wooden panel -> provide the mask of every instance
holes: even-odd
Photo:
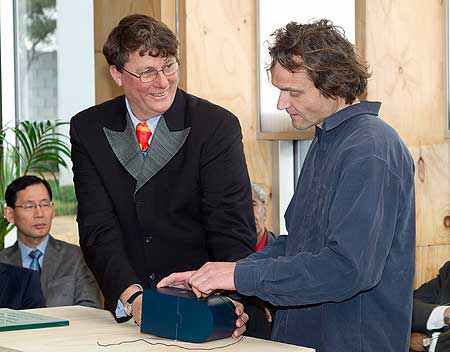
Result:
[[[109,70],[109,66],[104,56],[101,52],[95,52],[95,86],[96,104],[98,104],[108,100],[112,98],[123,94],[122,88],[116,85],[113,81],[110,75]]]
[[[103,46],[110,32],[124,16],[136,13],[141,13],[160,18],[161,14],[161,6],[159,2],[165,0],[122,0],[118,1],[102,0],[94,0],[94,37],[95,59],[96,85],[96,104],[100,103],[110,99],[118,95],[122,94],[121,88],[117,87],[110,77],[108,69],[108,65],[102,53]]]
[[[106,40],[109,33],[118,23],[122,18],[128,15],[138,13],[145,14],[159,18],[160,14],[160,6],[158,0],[122,0],[118,1],[102,0],[94,0],[94,6],[95,52],[101,52],[103,45]]]
[[[402,2],[391,0],[377,2],[367,1],[366,8],[366,57],[372,68],[373,75],[369,83],[369,99],[379,99],[383,101],[382,115],[400,134],[408,144],[413,146],[434,144],[443,142],[445,128],[443,116],[445,112],[444,95],[444,54],[443,50],[444,30],[443,1],[430,1],[414,0],[408,1],[408,7]]]
[[[423,246],[431,244],[450,244],[450,228],[444,227],[444,217],[450,214],[450,187],[448,187],[450,176],[449,170],[450,160],[448,143],[444,143],[415,147],[410,147],[416,166],[416,174],[415,181],[416,189],[417,245]],[[450,260],[450,251],[448,255]]]
[[[432,278],[441,264],[450,258],[450,229],[443,227],[443,216],[450,214],[450,141],[445,138],[446,131],[445,120],[446,108],[445,104],[444,55],[445,22],[443,1],[410,0],[407,7],[403,2],[391,0],[365,2],[363,7],[365,31],[365,56],[371,66],[373,75],[369,82],[368,100],[382,100],[381,116],[398,131],[409,147],[416,163],[417,253],[416,266],[417,270],[416,283],[421,283]]]
[[[416,263],[421,263],[421,265],[416,267],[416,272],[414,284],[416,288],[425,282],[430,280],[436,276],[439,270],[443,264],[450,260],[450,245],[439,245],[437,246],[418,246],[416,249]]]
[[[186,54],[187,90],[191,93],[205,98],[230,110],[238,116],[243,130],[245,151],[251,179],[256,182],[264,184],[268,190],[272,190],[272,169],[271,142],[263,141],[257,141],[257,117],[256,42],[256,3],[252,0],[232,0],[228,1],[216,0],[191,0],[186,2]],[[270,224],[273,219],[268,219]]]

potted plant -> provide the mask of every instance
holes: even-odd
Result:
[[[13,128],[9,127],[0,130],[0,203],[5,206],[4,194],[6,188],[11,181],[17,177],[29,174],[34,174],[47,179],[50,177],[56,180],[56,176],[55,171],[60,167],[68,167],[64,157],[70,157],[70,150],[68,144],[68,137],[58,132],[59,127],[67,124],[67,122],[55,121],[50,121],[23,121]],[[12,230],[13,225],[9,224],[2,216],[0,219],[0,249],[4,247],[4,237]],[[10,132],[15,136],[16,144],[8,143],[6,136]]]

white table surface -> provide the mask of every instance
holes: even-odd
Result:
[[[47,308],[27,310],[31,312],[69,320],[69,326],[13,331],[0,332],[0,352],[9,351],[13,349],[24,352],[85,352],[154,351],[165,351],[169,352],[188,351],[205,351],[209,350],[216,351],[243,352],[280,351],[313,352],[313,349],[248,337],[244,337],[240,340],[230,338],[199,344],[195,344],[163,339],[140,333],[139,328],[131,322],[120,324],[116,323],[109,311],[78,306]],[[174,346],[165,346],[161,344],[153,345],[141,341],[113,346],[103,347],[98,344],[113,344],[125,341],[134,341],[132,340],[144,339],[152,344],[159,343],[169,344]]]

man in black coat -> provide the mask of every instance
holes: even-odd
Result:
[[[110,67],[110,73],[115,82],[123,88],[125,95],[80,112],[71,121],[72,156],[75,188],[78,201],[78,222],[81,247],[88,265],[95,275],[105,297],[105,306],[120,320],[132,316],[139,324],[141,312],[141,288],[153,285],[166,275],[175,271],[197,269],[206,262],[213,260],[232,261],[245,257],[254,251],[256,239],[254,219],[251,206],[251,189],[243,149],[241,129],[237,118],[227,110],[197,97],[190,95],[178,88],[178,43],[176,37],[165,25],[150,17],[142,15],[132,15],[122,19],[109,36],[103,50]],[[247,320],[247,315],[243,314],[238,328]],[[237,309],[242,313],[242,304]]]
[[[447,332],[450,321],[450,261],[447,261],[441,268],[437,277],[425,283],[414,292],[413,311],[412,325],[411,348],[414,351],[426,351],[425,346],[428,346],[428,351],[434,352],[450,350],[450,333]]]
[[[21,309],[25,309],[40,308],[45,306],[45,300],[41,288],[38,274],[31,270],[2,263],[0,263],[0,280],[1,284],[0,295],[0,308]]]

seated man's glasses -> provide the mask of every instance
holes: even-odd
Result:
[[[123,67],[120,68],[129,74],[139,79],[144,83],[148,83],[154,81],[158,76],[159,72],[162,72],[166,77],[170,76],[174,74],[178,71],[179,66],[177,61],[172,61],[170,62],[165,64],[162,68],[158,70],[158,69],[152,67],[145,71],[139,74],[134,73],[129,71]]]
[[[29,202],[19,205],[15,205],[15,207],[21,208],[26,211],[33,211],[37,209],[38,207],[43,210],[47,210],[52,208],[53,206],[53,202],[51,201],[41,201],[41,202],[37,204],[38,203]]]

